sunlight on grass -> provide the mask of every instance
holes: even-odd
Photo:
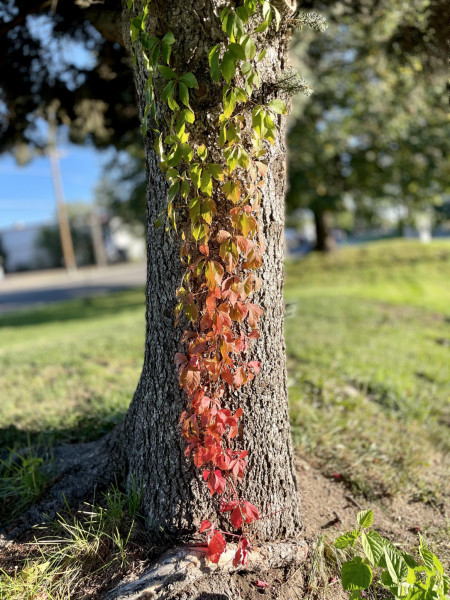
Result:
[[[396,240],[343,249],[329,256],[310,255],[302,260],[287,262],[285,292],[288,315],[286,325],[290,401],[294,440],[300,452],[327,473],[339,472],[353,488],[369,496],[405,492],[418,499],[436,501],[445,494],[450,418],[450,243],[437,241],[427,246],[412,241]],[[0,443],[4,446],[25,445],[29,431],[32,441],[77,441],[97,438],[120,421],[128,406],[137,383],[142,363],[145,331],[143,289],[84,300],[69,301],[34,311],[5,316],[0,319]]]

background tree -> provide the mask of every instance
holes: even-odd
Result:
[[[19,160],[27,160],[31,154],[45,149],[47,141],[40,119],[46,119],[49,109],[57,107],[56,115],[58,124],[68,126],[71,141],[78,143],[89,141],[100,147],[112,145],[123,147],[136,140],[139,126],[130,61],[121,42],[120,18],[121,0],[109,0],[105,5],[88,2],[48,2],[40,0],[9,0],[0,6],[0,151],[13,151]]]
[[[439,20],[448,11],[444,4],[418,1],[409,4],[365,1],[330,5],[324,2],[309,3],[312,7],[325,10],[330,23],[328,31],[321,36],[313,37],[307,34],[299,37],[293,51],[300,64],[305,64],[315,93],[311,99],[303,102],[297,111],[289,133],[290,159],[290,188],[287,199],[289,211],[299,207],[311,208],[315,216],[318,250],[327,250],[333,245],[330,233],[331,214],[346,208],[350,199],[357,216],[374,216],[381,205],[402,206],[410,210],[439,200],[446,189],[445,157],[449,149],[444,133],[445,115],[443,81],[443,32]]]

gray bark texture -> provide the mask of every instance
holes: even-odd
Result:
[[[198,471],[184,453],[186,447],[180,431],[179,419],[187,400],[179,385],[173,355],[183,350],[180,339],[187,323],[174,327],[175,290],[180,285],[183,269],[179,256],[179,243],[154,224],[161,212],[166,209],[166,178],[159,168],[150,133],[145,140],[148,183],[147,206],[147,232],[148,260],[145,358],[141,377],[122,429],[123,445],[129,476],[142,484],[144,509],[150,529],[176,535],[194,532],[202,519],[216,517],[220,500],[212,499]],[[285,165],[285,117],[278,117],[279,137],[266,156],[270,167],[264,189],[260,219],[265,248],[263,266],[257,272],[264,285],[253,300],[265,310],[260,323],[261,338],[254,343],[250,359],[262,361],[262,371],[250,385],[242,388],[229,399],[229,407],[234,410],[240,406],[244,409],[243,426],[238,441],[239,447],[249,449],[249,462],[241,491],[243,498],[255,504],[266,517],[252,524],[253,539],[272,540],[295,537],[301,529],[298,491],[294,471],[287,398],[283,290]],[[207,56],[210,47],[224,40],[219,15],[225,3],[219,0],[157,0],[150,4],[149,34],[161,36],[171,30],[176,38],[171,66],[178,73],[193,72],[200,86],[190,97],[196,117],[189,141],[206,145],[213,160],[217,160],[219,150],[216,143],[218,132],[217,118],[221,111],[222,86],[210,80]],[[286,65],[289,33],[271,30],[263,34],[261,47],[267,47],[267,55],[259,65],[263,83],[256,95],[255,102],[266,102],[278,96],[277,80]],[[140,112],[145,107],[144,88],[147,75],[138,53],[135,76]],[[293,11],[285,0],[278,0],[276,4],[284,17]],[[163,129],[167,114],[162,106],[158,108],[159,126]],[[128,40],[129,14],[124,10],[124,37]],[[163,81],[155,80],[157,94],[162,89]],[[248,106],[246,117],[250,118],[252,106]]]

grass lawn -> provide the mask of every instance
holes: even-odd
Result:
[[[302,455],[328,473],[336,473],[369,497],[406,491],[418,499],[438,502],[446,492],[445,462],[450,446],[450,242],[435,242],[427,247],[411,241],[391,241],[344,249],[329,257],[312,256],[287,264],[286,294],[288,316],[286,325],[291,411],[295,443]],[[30,438],[53,442],[94,439],[118,422],[128,406],[140,373],[144,341],[144,291],[138,290],[85,300],[78,300],[0,318],[0,447],[22,445]]]

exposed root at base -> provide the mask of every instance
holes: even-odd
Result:
[[[162,555],[147,572],[136,580],[121,584],[106,594],[103,600],[164,600],[187,599],[202,597],[227,599],[230,592],[229,574],[238,571],[231,563],[237,548],[235,544],[229,544],[227,551],[221,556],[218,566],[207,561],[205,550],[196,547],[185,546],[173,549]],[[283,567],[299,565],[306,560],[308,549],[304,540],[289,542],[282,542],[262,545],[252,552],[246,571],[268,570]],[[203,596],[198,596],[200,586]]]

